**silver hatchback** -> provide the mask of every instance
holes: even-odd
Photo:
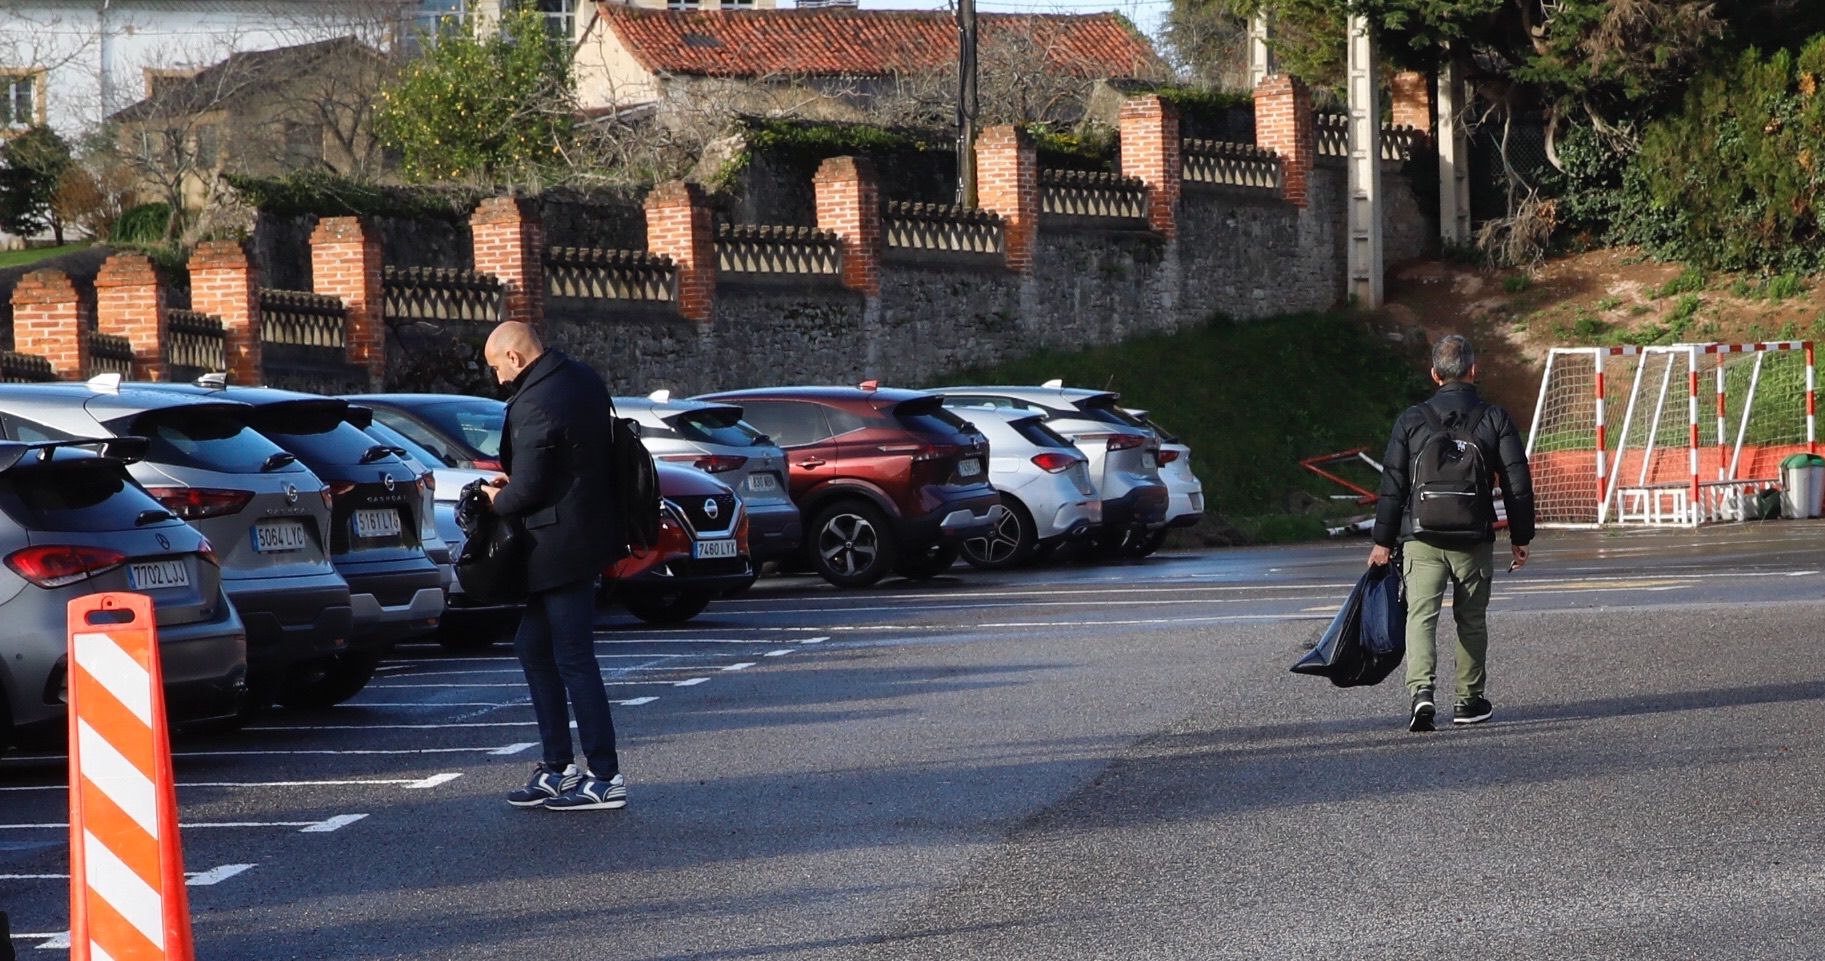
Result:
[[[984,407],[953,408],[953,412],[980,431],[989,442],[989,479],[1008,509],[987,534],[963,542],[962,556],[971,565],[985,570],[1015,567],[1063,542],[1086,536],[1101,524],[1102,501],[1089,475],[1088,458],[1070,442],[1047,426],[1040,414]]]
[[[749,542],[751,554],[757,562],[782,558],[796,551],[802,540],[801,514],[791,499],[787,481],[788,469],[785,451],[742,418],[742,408],[735,404],[671,398],[663,389],[643,398],[617,397],[612,400],[618,413],[639,423],[641,440],[655,459],[687,465],[705,471],[732,488],[741,499],[749,519]]]
[[[246,405],[122,386],[114,379],[100,378],[85,384],[0,384],[0,430],[8,440],[27,442],[101,436],[142,436],[148,441],[144,458],[130,465],[129,472],[165,508],[209,538],[218,553],[221,580],[248,631],[249,680],[255,704],[275,698],[290,679],[315,670],[347,647],[353,630],[349,586],[329,560],[329,490],[309,469],[249,426]]]
[[[140,592],[153,600],[169,718],[175,722],[237,718],[245,701],[246,630],[224,590],[219,560],[208,539],[184,523],[135,484],[119,459],[72,448],[104,445],[130,459],[146,448],[142,441],[114,439],[28,444],[0,441],[0,617],[7,627],[0,634],[0,751],[21,739],[55,742],[66,721],[68,603],[75,598],[101,591]]]

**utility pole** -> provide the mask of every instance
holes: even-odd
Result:
[[[974,0],[959,0],[958,15],[960,45],[958,119],[959,129],[958,152],[958,203],[965,207],[975,207],[977,203],[977,182],[973,147],[976,136],[976,122],[979,110],[977,83],[977,27]]]

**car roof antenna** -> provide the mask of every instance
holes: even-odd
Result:
[[[94,390],[118,393],[120,389],[123,378],[119,372],[108,372],[92,376],[87,382],[88,386]]]
[[[1041,387],[1048,389],[1062,389],[1064,386],[1062,379],[1051,379],[1042,383]]]
[[[669,389],[661,389],[651,391],[647,398],[656,403],[665,403],[669,402],[671,393]]]
[[[202,388],[214,390],[221,390],[226,388],[228,384],[228,376],[226,372],[214,372],[203,374],[195,379],[194,385]]]

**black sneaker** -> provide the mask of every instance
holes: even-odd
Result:
[[[1485,698],[1478,696],[1455,704],[1453,721],[1453,725],[1464,725],[1480,723],[1489,719],[1493,713],[1492,704]]]
[[[1434,730],[1434,720],[1436,708],[1432,689],[1421,689],[1414,694],[1411,702],[1409,732],[1429,732]]]
[[[509,803],[517,807],[538,807],[574,788],[581,778],[581,774],[573,763],[561,771],[541,761],[535,767],[533,774],[525,786],[509,793],[507,797]]]
[[[609,779],[602,779],[586,773],[575,785],[561,795],[546,800],[543,805],[546,809],[556,811],[571,811],[617,809],[625,807],[627,803],[627,793],[623,776],[619,773]]]

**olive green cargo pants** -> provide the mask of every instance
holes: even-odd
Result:
[[[1436,631],[1445,589],[1450,586],[1457,641],[1455,695],[1459,702],[1483,695],[1486,681],[1485,663],[1488,643],[1487,614],[1493,576],[1493,540],[1462,550],[1441,548],[1410,540],[1402,544],[1402,569],[1408,606],[1406,626],[1408,694],[1424,689],[1436,690]]]

